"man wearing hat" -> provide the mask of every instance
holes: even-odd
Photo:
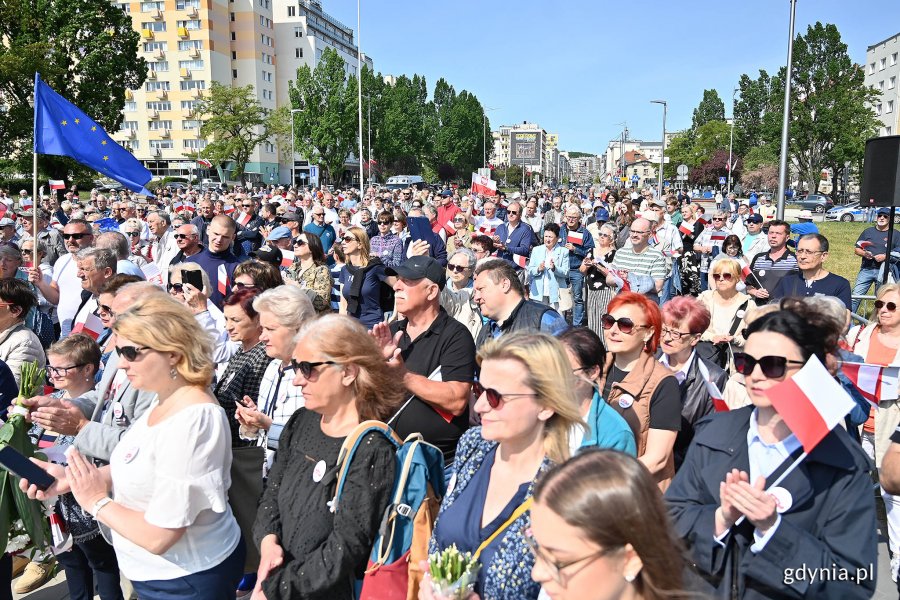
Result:
[[[284,226],[277,226],[269,233],[266,239],[268,245],[280,249],[292,251],[292,241],[293,237],[290,229]]]
[[[0,243],[4,244],[11,243],[18,243],[19,239],[16,228],[16,222],[9,218],[3,217],[5,218],[0,219]]]
[[[47,249],[47,253],[42,262],[52,266],[60,256],[66,253],[66,250],[62,235],[59,231],[54,228],[49,228],[49,215],[44,211],[38,208],[34,208],[24,211],[17,212],[24,230],[21,240],[35,238],[34,223],[34,211],[37,210],[38,219],[37,238],[39,241],[43,242]]]
[[[457,213],[461,212],[459,206],[454,202],[452,190],[443,190],[440,194],[440,203],[437,208],[437,217],[433,227],[433,233],[439,233],[443,229],[447,237],[454,235],[456,231],[453,223],[453,219]]]
[[[804,235],[815,234],[819,233],[818,227],[812,222],[813,216],[811,211],[805,209],[800,211],[798,218],[799,222],[791,225],[791,234],[794,235],[794,242]]]
[[[770,247],[766,234],[762,231],[763,223],[763,217],[759,214],[751,214],[745,219],[746,231],[742,239],[742,252],[747,261],[751,261],[757,254],[768,251]]]
[[[439,299],[446,280],[445,269],[434,259],[427,256],[413,256],[397,267],[385,269],[386,275],[397,277],[394,285],[396,308],[406,318],[389,324],[376,324],[371,333],[381,346],[385,356],[391,356],[389,363],[403,382],[411,399],[400,408],[392,426],[401,438],[419,431],[425,440],[441,449],[447,465],[452,463],[457,441],[468,427],[468,403],[476,368],[474,339],[464,325],[452,318],[440,305]]]
[[[873,282],[877,290],[882,280],[880,269],[887,257],[887,244],[890,222],[890,208],[882,207],[877,210],[876,215],[875,225],[866,229],[860,234],[854,249],[855,254],[861,257],[861,265],[853,289],[853,296],[857,297],[868,294]],[[900,246],[900,233],[895,230],[892,239],[892,251],[896,251]],[[851,311],[856,312],[861,301],[855,297],[852,301]]]
[[[302,233],[301,225],[303,221],[302,215],[297,212],[299,210],[301,214],[303,210],[297,209],[292,209],[285,212],[280,218],[281,223],[291,231],[291,237],[295,238]]]

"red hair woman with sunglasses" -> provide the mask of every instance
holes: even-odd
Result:
[[[681,396],[677,380],[670,370],[655,359],[662,327],[662,316],[658,305],[642,294],[631,292],[621,292],[610,301],[605,315],[601,318],[608,354],[602,377],[599,381],[602,397],[625,418],[635,435],[639,458],[653,475],[662,490],[666,488],[674,473],[674,443],[681,426]]]
[[[766,392],[795,375],[814,355],[823,364],[832,365],[844,325],[815,307],[801,302],[782,303],[783,309],[754,320],[748,327],[745,351],[735,353],[735,369],[743,375],[752,405],[710,416],[700,421],[686,459],[666,494],[676,532],[687,544],[696,572],[696,591],[712,597],[767,598],[869,598],[876,591],[871,572],[844,582],[835,577],[813,578],[794,576],[803,570],[858,573],[871,569],[877,558],[875,512],[868,461],[861,449],[843,427],[835,427],[792,471],[786,472],[803,451],[800,441],[774,408]]]

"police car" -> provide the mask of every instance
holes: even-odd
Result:
[[[866,219],[866,209],[860,207],[858,201],[844,206],[836,206],[828,210],[825,214],[825,221],[831,221],[856,222],[864,222]]]

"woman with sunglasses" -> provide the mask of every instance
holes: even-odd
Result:
[[[710,271],[711,273],[718,261],[730,259],[735,260],[740,264],[746,263],[749,264],[749,261],[744,261],[741,240],[737,235],[731,234],[727,236],[722,244],[722,251],[713,258],[710,264]],[[746,289],[744,282],[739,280],[737,284],[737,290],[743,293]],[[714,281],[708,281],[708,289],[716,289]]]
[[[696,352],[701,336],[709,327],[711,317],[708,309],[694,297],[677,296],[661,306],[663,320],[661,340],[662,356],[659,361],[674,372],[679,383],[681,404],[681,427],[677,435],[674,447],[675,470],[680,468],[694,433],[694,426],[701,418],[716,411],[707,382],[712,382],[722,394],[725,390],[729,379],[728,373],[716,364]]]
[[[599,381],[606,361],[606,352],[601,338],[593,331],[585,327],[574,327],[566,330],[558,338],[563,345],[574,377],[574,390],[579,403],[581,416],[587,424],[587,430],[574,429],[570,438],[570,450],[573,455],[582,449],[592,447],[615,449],[635,456],[637,451],[634,433],[622,416],[613,409],[600,395]]]
[[[113,547],[102,537],[97,523],[89,513],[82,510],[72,493],[59,495],[54,507],[55,513],[62,521],[73,542],[71,549],[55,556],[65,572],[69,596],[74,600],[90,600],[95,595],[95,586],[101,600],[121,600],[123,596],[120,586],[119,567]],[[82,403],[82,397],[93,390],[100,363],[100,348],[94,340],[83,334],[74,334],[52,345],[48,351],[48,380],[56,389],[50,397],[75,403],[89,414],[93,407]],[[66,464],[64,452],[73,444],[75,436],[51,432],[35,424],[29,433],[38,448],[48,456],[53,463]],[[49,573],[53,567],[52,556],[35,563],[36,568],[44,569]],[[27,590],[17,589],[21,593]]]
[[[330,299],[333,282],[330,269],[320,240],[315,234],[304,232],[293,240],[293,249],[296,259],[286,274],[286,278],[289,282],[297,284],[309,293],[315,310],[320,314],[332,312]]]
[[[681,426],[680,392],[676,378],[669,369],[654,358],[660,342],[662,318],[658,305],[642,294],[623,290],[609,302],[608,311],[601,320],[608,352],[602,376],[598,383],[603,398],[627,421],[635,436],[638,457],[647,467],[663,491],[674,474],[674,443]]]
[[[364,570],[384,512],[389,502],[395,475],[395,455],[393,445],[379,432],[371,432],[361,439],[346,476],[338,510],[331,510],[340,449],[346,438],[365,420],[386,421],[403,400],[403,385],[388,366],[377,343],[358,322],[345,316],[327,315],[305,324],[297,334],[290,361],[294,386],[304,389],[305,407],[297,410],[284,429],[274,465],[262,498],[254,530],[261,557],[253,599],[284,600],[299,598],[326,598],[330,600],[355,599],[354,582]]]
[[[598,236],[599,244],[593,249],[593,256],[586,256],[579,268],[584,278],[584,288],[585,308],[587,321],[586,325],[593,331],[599,335],[602,329],[600,321],[602,315],[606,313],[608,304],[615,293],[615,289],[606,283],[607,269],[599,264],[600,261],[610,265],[615,257],[616,249],[615,242],[617,233],[614,226],[609,223],[605,223],[598,228]]]
[[[723,368],[731,370],[731,354],[744,346],[743,330],[746,326],[746,316],[756,308],[752,297],[738,290],[736,286],[740,283],[741,265],[731,257],[720,260],[714,261],[710,269],[710,281],[713,287],[701,293],[697,299],[709,310],[711,317],[710,325],[700,338],[703,343],[699,348],[700,354]]]
[[[254,299],[252,307],[259,315],[259,322],[262,329],[260,340],[268,357],[272,359],[265,371],[256,398],[245,395],[237,401],[235,416],[240,424],[239,433],[242,440],[253,442],[266,449],[266,459],[262,469],[264,477],[272,464],[284,426],[297,409],[303,406],[304,400],[302,390],[293,384],[294,375],[290,366],[291,353],[294,347],[293,339],[303,324],[314,316],[314,310],[308,296],[297,287],[284,285],[264,292]]]
[[[346,263],[340,274],[341,294],[340,313],[349,315],[359,320],[368,329],[383,321],[386,312],[392,310],[390,299],[390,277],[386,276],[384,264],[379,257],[370,255],[369,238],[361,227],[350,227],[343,237],[340,245],[346,257]]]
[[[454,231],[452,235],[446,241],[448,256],[458,249],[463,248],[469,248],[472,238],[472,233],[469,229],[468,221],[464,213],[456,213],[452,220]]]
[[[123,433],[110,458],[110,465],[99,468],[77,451],[69,451],[67,468],[41,463],[57,480],[45,493],[23,480],[21,487],[39,499],[71,491],[83,510],[112,530],[112,540],[119,566],[141,599],[189,598],[201,600],[233,600],[245,556],[240,531],[228,503],[231,458],[228,426],[224,412],[208,391],[213,373],[211,340],[202,331],[191,313],[169,296],[149,294],[116,317],[117,355],[131,385],[155,395],[148,409]]]
[[[536,484],[530,525],[523,534],[535,562],[530,576],[542,586],[541,599],[566,600],[670,600],[693,598],[691,594],[684,591],[682,545],[676,536],[654,480],[639,461],[622,453],[608,450],[588,450],[553,469]]]
[[[562,463],[570,456],[570,437],[575,429],[584,427],[572,385],[571,368],[561,344],[548,334],[517,332],[486,342],[479,352],[480,378],[474,385],[475,402],[474,409],[481,417],[481,426],[469,429],[459,440],[454,465],[454,474],[442,503],[429,546],[429,553],[440,551],[455,543],[461,552],[474,552],[480,548],[481,568],[475,588],[480,597],[501,600],[537,599],[540,586],[529,577],[534,560],[528,553],[523,531],[530,521],[528,514],[536,481],[553,465]],[[419,592],[419,600],[432,600],[430,580],[427,574]]]
[[[835,427],[790,473],[786,471],[802,452],[801,443],[773,406],[766,392],[794,376],[813,357],[833,369],[843,325],[808,303],[783,303],[784,309],[761,317],[749,324],[744,352],[735,353],[735,367],[744,377],[752,406],[720,413],[700,421],[685,461],[666,494],[676,531],[689,548],[690,560],[701,577],[696,578],[697,591],[715,597],[764,598],[871,598],[876,588],[872,577],[848,581],[833,577],[788,579],[785,574],[803,569],[825,569],[858,573],[871,569],[877,558],[875,507],[867,458],[843,427]],[[786,472],[786,476],[775,487],[771,484]]]
[[[543,239],[543,244],[532,248],[528,264],[528,273],[530,281],[530,299],[545,303],[558,310],[560,301],[560,290],[569,287],[569,250],[564,246],[558,245],[560,230],[560,226],[555,223],[549,223],[544,226]]]
[[[235,269],[234,274],[234,289],[238,289],[253,288],[261,292],[277,287],[284,284],[284,280],[278,268],[267,262],[254,259],[241,262]]]
[[[377,217],[377,225],[378,233],[370,239],[371,255],[380,257],[381,261],[387,267],[395,267],[400,265],[404,261],[403,252],[403,242],[397,234],[393,232],[394,216],[390,211],[385,210],[379,213]]]

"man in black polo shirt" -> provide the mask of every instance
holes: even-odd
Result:
[[[409,398],[389,423],[402,439],[411,433],[420,432],[425,440],[441,449],[447,466],[452,463],[458,439],[469,426],[468,405],[476,366],[474,341],[466,327],[449,316],[439,303],[440,293],[445,281],[444,267],[430,256],[413,256],[398,267],[386,269],[386,274],[398,277],[394,286],[396,309],[406,318],[388,325],[381,323],[373,328],[372,335],[381,346],[385,355],[405,384]]]
[[[747,293],[755,298],[756,304],[760,306],[768,304],[780,280],[789,273],[798,271],[797,257],[786,246],[790,233],[790,227],[786,222],[779,220],[770,221],[767,235],[770,248],[769,252],[757,254],[750,263],[750,269],[758,282],[762,284],[761,288],[753,287],[749,284],[755,280],[748,277],[747,284]]]

